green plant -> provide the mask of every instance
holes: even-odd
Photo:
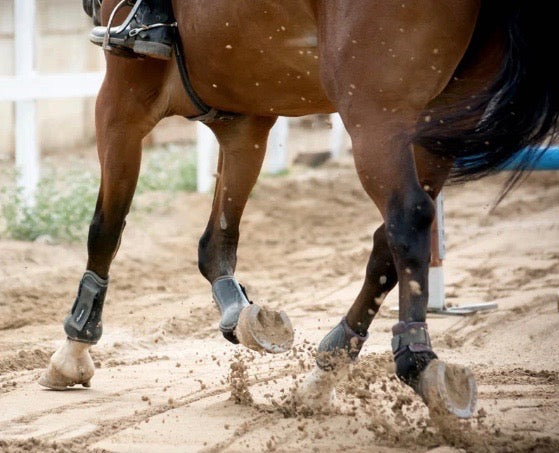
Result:
[[[91,218],[97,195],[98,179],[89,173],[73,172],[66,174],[63,180],[57,178],[55,173],[51,172],[42,178],[38,185],[34,205],[28,205],[25,201],[21,190],[14,188],[3,188],[1,195],[2,200],[1,211],[4,231],[10,237],[15,239],[32,241],[44,235],[52,240],[72,242],[82,238],[85,234],[85,228]]]
[[[195,157],[194,153],[185,154],[182,149],[173,147],[162,151],[152,151],[148,152],[145,167],[142,171],[138,181],[137,192],[142,193],[154,191],[168,191],[172,192],[181,191],[195,191],[197,182],[196,165]]]
[[[84,239],[95,205],[99,184],[99,178],[90,173],[82,171],[83,163],[79,163],[79,168],[64,173],[53,170],[46,171],[37,188],[35,202],[32,206],[26,203],[21,191],[15,188],[15,178],[12,174],[12,183],[0,190],[0,231],[5,235],[15,239],[33,241],[40,237],[48,237],[49,241],[72,242]],[[144,167],[138,182],[137,193],[143,193],[157,191],[192,191],[196,189],[196,165],[194,153],[186,154],[179,148],[148,152]],[[144,209],[154,209],[149,203]]]

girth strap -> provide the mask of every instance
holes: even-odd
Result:
[[[186,93],[190,100],[201,113],[202,114],[185,118],[193,121],[200,121],[206,124],[208,124],[216,120],[231,120],[240,116],[240,114],[218,110],[206,104],[198,95],[194,89],[191,82],[185,62],[183,47],[178,30],[176,30],[173,42],[173,46],[176,60],[182,83],[185,89]]]

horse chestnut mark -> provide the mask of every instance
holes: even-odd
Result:
[[[286,313],[269,311],[252,303],[235,277],[240,219],[264,159],[268,135],[278,116],[338,112],[352,139],[354,161],[364,189],[381,212],[385,223],[377,228],[362,290],[342,321],[325,336],[318,347],[317,368],[303,385],[305,396],[323,406],[331,401],[333,386],[347,364],[356,360],[368,336],[368,329],[386,294],[399,282],[399,321],[393,328],[392,349],[398,377],[413,388],[431,406],[467,418],[475,411],[476,385],[468,369],[440,361],[431,346],[426,320],[430,250],[430,227],[435,212],[433,201],[447,179],[477,179],[513,160],[521,170],[535,158],[521,149],[554,138],[559,106],[557,84],[553,71],[547,70],[548,56],[555,53],[554,18],[525,2],[456,1],[451,8],[425,8],[423,2],[383,2],[381,15],[377,3],[360,0],[349,2],[279,2],[262,13],[260,2],[218,2],[194,8],[191,2],[174,2],[181,10],[172,12],[171,1],[137,0],[122,24],[115,23],[117,0],[104,0],[98,16],[98,0],[83,0],[88,14],[105,19],[104,26],[93,29],[90,39],[108,52],[106,76],[96,104],[97,140],[103,171],[99,198],[89,232],[87,272],[82,279],[74,305],[65,322],[66,342],[54,355],[40,383],[50,388],[64,388],[77,384],[89,385],[94,369],[87,349],[100,339],[103,301],[108,287],[109,268],[117,250],[138,177],[142,139],[164,116],[179,115],[206,123],[218,139],[220,152],[212,211],[198,250],[200,272],[209,282],[220,316],[219,329],[228,341],[272,353],[286,351],[293,343],[293,330]],[[175,57],[178,64],[155,62]],[[519,179],[516,171],[506,189]]]

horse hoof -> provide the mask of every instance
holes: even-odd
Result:
[[[55,352],[51,358],[47,369],[39,379],[39,384],[45,387],[56,390],[64,390],[75,385],[81,384],[85,387],[90,387],[90,382],[95,370],[93,361],[89,353],[90,344],[74,341],[67,338],[63,345]]]
[[[314,410],[324,410],[334,405],[336,398],[335,385],[338,379],[338,373],[333,371],[326,371],[316,366],[310,374],[305,379],[299,388],[296,390],[295,395],[298,403]]]
[[[473,374],[468,368],[456,365],[448,364],[435,359],[431,361],[424,371],[420,374],[418,392],[423,398],[431,411],[436,413],[447,412],[453,414],[459,418],[469,418],[475,413],[477,402],[477,386]]]
[[[288,351],[293,346],[294,332],[290,320],[283,311],[277,312],[268,310],[257,305],[252,304],[243,308],[240,314],[235,334],[241,344],[251,349],[258,351],[265,351],[271,353],[279,353]]]

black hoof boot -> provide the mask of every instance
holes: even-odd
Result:
[[[408,323],[401,321],[393,327],[392,349],[396,366],[396,374],[401,380],[412,387],[417,392],[419,392],[419,383],[421,374],[432,360],[437,358],[437,355],[433,352],[427,328],[427,324],[422,322],[410,322]]]
[[[171,6],[169,1],[137,0],[125,21],[119,27],[111,27],[109,22],[108,27],[97,26],[90,32],[90,41],[96,45],[103,46],[106,50],[119,56],[132,57],[149,57],[168,61],[171,57],[176,25]]]
[[[348,324],[345,316],[339,324],[335,327],[323,338],[318,347],[316,362],[319,368],[326,370],[333,370],[339,362],[350,362],[356,359],[363,345],[368,338],[368,334],[365,336],[360,335],[352,330]]]

